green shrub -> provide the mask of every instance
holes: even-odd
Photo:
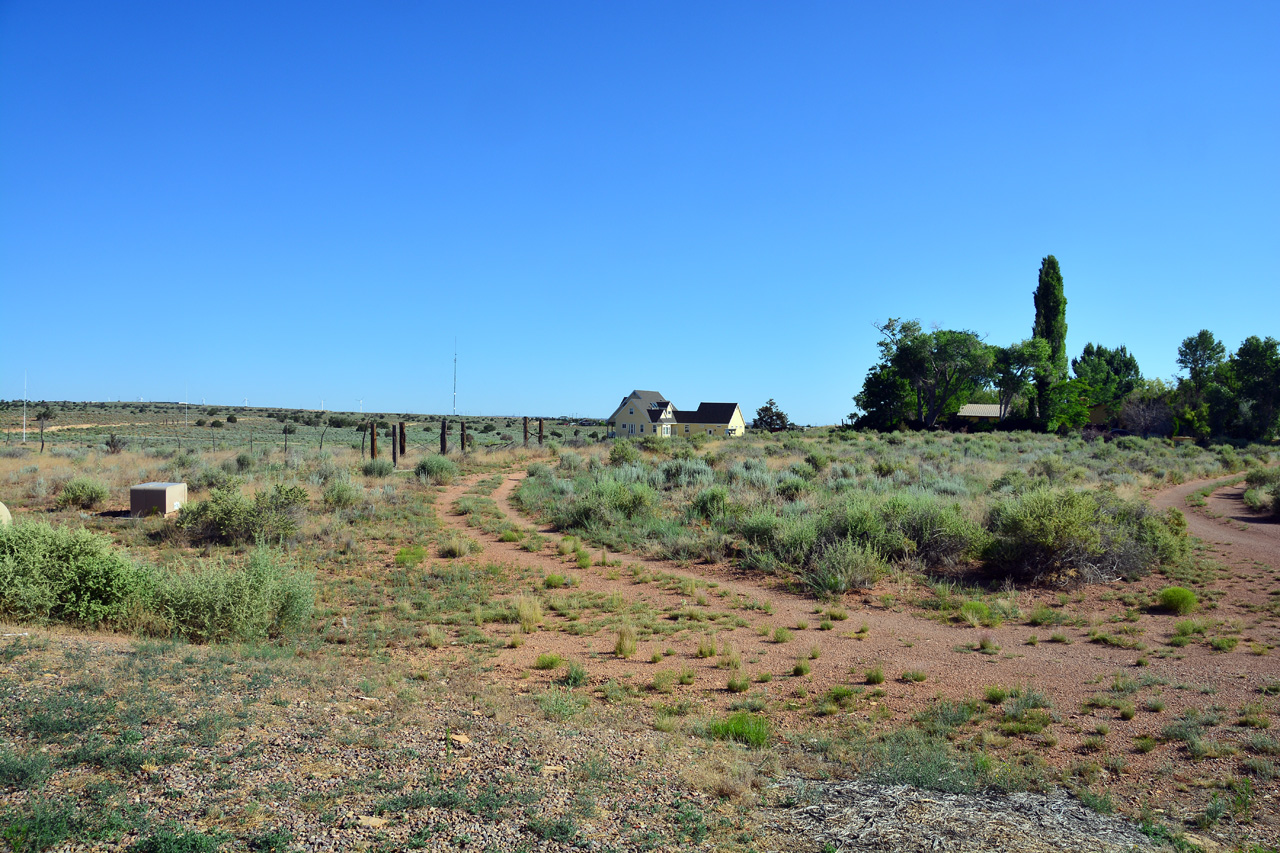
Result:
[[[359,503],[364,495],[362,489],[348,482],[335,481],[325,489],[322,499],[325,506],[331,509],[340,509],[352,507]]]
[[[109,537],[82,529],[51,526],[43,521],[0,527],[0,614],[24,621],[55,621],[90,627],[120,620],[131,610],[147,599],[154,579],[150,573],[113,548]]]
[[[314,603],[314,582],[312,576],[281,563],[276,552],[261,546],[253,551],[245,567],[235,568],[220,562],[189,570],[165,570],[157,580],[152,606],[171,634],[195,642],[246,641],[277,637],[299,630],[310,617]]]
[[[59,508],[73,507],[83,509],[91,509],[98,506],[106,501],[109,495],[109,489],[105,484],[95,479],[83,477],[77,477],[67,482],[58,496],[56,503]]]
[[[873,585],[888,570],[885,562],[870,545],[847,539],[830,544],[818,554],[811,567],[802,577],[804,583],[812,590],[819,593],[839,595],[855,589],[864,589]]]
[[[369,460],[362,465],[362,474],[367,477],[384,478],[391,475],[394,469],[391,461],[383,458]]]
[[[422,481],[441,486],[448,485],[458,474],[458,467],[452,460],[444,456],[434,455],[426,457],[419,461],[415,468],[415,475]]]
[[[1181,587],[1166,587],[1159,592],[1159,601],[1161,608],[1179,615],[1186,615],[1192,612],[1198,605],[1197,596],[1191,591]]]
[[[309,499],[305,490],[298,486],[278,484],[271,489],[257,493],[251,500],[234,489],[215,489],[208,500],[193,505],[189,504],[179,511],[175,524],[196,539],[217,541],[230,544],[287,539],[295,535],[300,525],[303,511]]]
[[[990,513],[989,526],[993,536],[986,555],[996,565],[1018,576],[1034,579],[1046,578],[1060,585],[1139,577],[1157,563],[1170,562],[1185,554],[1188,546],[1183,515],[1175,511],[1160,513],[1137,501],[1125,501],[1111,494],[1057,489],[1039,489],[996,502]]]
[[[619,439],[614,442],[609,455],[610,464],[614,466],[620,466],[637,463],[641,457],[640,451],[631,441],[624,439]]]

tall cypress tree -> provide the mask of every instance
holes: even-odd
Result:
[[[1066,350],[1067,323],[1065,319],[1066,299],[1064,294],[1062,277],[1057,260],[1052,254],[1043,259],[1039,272],[1038,285],[1034,293],[1035,319],[1032,336],[1044,340],[1049,346],[1049,357],[1047,369],[1037,374],[1035,381],[1037,394],[1038,415],[1041,419],[1048,417],[1049,401],[1049,391],[1052,386],[1067,379],[1068,360]]]

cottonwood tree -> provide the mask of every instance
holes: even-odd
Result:
[[[1277,418],[1280,413],[1280,342],[1269,336],[1263,339],[1255,335],[1245,339],[1231,360],[1237,387],[1243,437],[1255,440],[1265,438],[1280,428]]]
[[[924,333],[916,322],[901,323],[891,319],[879,330],[894,347],[889,363],[914,391],[917,417],[927,429],[933,427],[941,415],[959,406],[962,395],[985,383],[990,377],[994,359],[991,349],[972,331],[940,330]]]
[[[1033,337],[1006,347],[993,347],[992,381],[998,396],[1000,421],[1005,419],[1014,398],[1028,389],[1034,376],[1044,371],[1049,358],[1049,346],[1045,340]]]
[[[754,424],[754,429],[763,429],[772,432],[777,432],[785,430],[790,426],[789,418],[778,406],[775,400],[770,398],[765,404],[757,409]]]
[[[1202,391],[1217,367],[1223,363],[1226,357],[1226,347],[1217,340],[1211,331],[1204,329],[1195,335],[1185,338],[1178,347],[1177,364],[1188,372],[1191,381],[1197,390]]]
[[[1035,376],[1039,417],[1047,420],[1046,414],[1049,403],[1049,392],[1052,386],[1067,379],[1067,358],[1065,346],[1067,331],[1065,313],[1067,301],[1064,294],[1062,277],[1058,262],[1052,254],[1043,259],[1040,268],[1037,287],[1034,293],[1035,317],[1031,336],[1048,342],[1049,356],[1046,367]]]

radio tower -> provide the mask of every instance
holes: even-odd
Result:
[[[457,343],[455,337],[455,350],[453,362],[453,416],[456,416],[456,397],[457,375]]]

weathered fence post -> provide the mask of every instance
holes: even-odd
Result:
[[[539,446],[542,446],[544,442],[544,419],[539,417],[538,422],[538,442]]]
[[[529,419],[527,416],[523,418],[523,444],[527,449],[529,442]]]
[[[447,418],[442,417],[441,421],[440,438],[440,454],[443,455],[447,454]]]
[[[406,453],[407,447],[406,424],[403,420],[399,424],[399,448],[400,456],[403,457]]]
[[[391,453],[393,468],[397,468],[399,459],[398,450],[398,443],[396,439],[396,430],[394,425],[390,429],[391,437]]]
[[[370,445],[370,459],[377,459],[377,423],[375,419],[369,423]]]

